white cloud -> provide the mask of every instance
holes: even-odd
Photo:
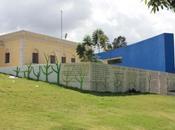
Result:
[[[14,2],[7,0],[0,0],[1,4],[0,5],[0,33],[22,29],[27,29],[31,31],[49,34],[49,35],[58,36],[60,35],[60,10],[63,9],[64,33],[68,33],[69,40],[77,41],[81,41],[85,34],[90,34],[97,28],[102,28],[109,37],[111,41],[115,37],[119,35],[124,35],[129,43],[133,43],[158,34],[165,32],[175,32],[175,13],[165,10],[155,14],[151,13],[147,6],[140,0],[77,0],[39,0],[18,0]]]

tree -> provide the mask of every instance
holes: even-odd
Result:
[[[155,13],[156,12],[160,10],[161,9],[167,8],[165,9],[169,10],[173,10],[175,13],[175,0],[144,0],[145,2],[146,5],[147,3],[148,8],[151,8],[151,11]]]
[[[103,49],[105,51],[111,50],[117,48],[126,46],[127,42],[126,44],[126,38],[122,36],[119,36],[117,39],[116,37],[111,45],[109,42],[109,40],[107,36],[101,29],[96,29],[92,34],[92,38],[90,35],[86,35],[83,40],[82,44],[78,44],[77,48],[76,49],[77,54],[81,60],[81,61],[88,62],[88,61],[93,62],[97,62],[97,58],[95,54],[94,53],[94,49],[93,51],[94,47],[96,49],[97,47],[100,53],[100,49]]]
[[[107,49],[109,42],[108,44],[109,39],[108,38],[105,34],[101,36],[100,39],[100,45],[102,49],[103,47],[104,51],[105,51],[109,50]]]
[[[82,59],[80,60],[85,62],[92,61],[90,62],[96,61],[95,55],[93,50],[92,49],[93,45],[91,37],[88,35],[84,37],[82,44],[79,44],[76,49],[77,55],[79,55],[79,58]]]
[[[78,55],[81,60],[84,59],[84,54],[86,50],[84,45],[82,44],[78,44],[76,50],[77,55]]]
[[[97,29],[93,32],[92,37],[92,41],[94,46],[97,46],[99,52],[100,52],[100,48],[103,48],[106,52],[108,43],[108,38],[101,29]]]
[[[107,48],[108,50],[112,50],[113,48],[112,44],[108,44]]]
[[[88,35],[86,35],[83,40],[83,45],[91,47],[93,44],[91,37]]]
[[[99,47],[100,46],[99,41],[101,35],[104,35],[104,33],[101,29],[96,29],[93,33],[92,35],[92,39],[94,46],[98,46]]]
[[[91,49],[90,49],[86,51],[85,54],[85,61],[87,61],[88,63],[88,61],[92,62],[96,62],[96,58],[93,50]]]
[[[115,37],[112,43],[113,47],[113,49],[114,49],[127,46],[126,38],[123,36],[118,36],[116,39]]]

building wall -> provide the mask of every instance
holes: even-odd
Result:
[[[173,34],[171,35],[165,34],[165,58],[166,68],[166,72],[174,72],[175,71],[174,64],[174,38]]]
[[[4,40],[3,43],[4,44],[3,47],[0,48],[0,56],[1,54],[0,58],[1,62],[0,61],[0,66],[2,67],[15,66],[19,64],[19,39],[16,37],[12,39],[13,38],[11,38],[7,40]],[[6,53],[9,52],[10,54],[10,63],[5,63],[5,53]]]
[[[32,53],[36,51],[39,53],[39,64],[41,64],[45,63],[45,57],[43,56],[48,55],[46,56],[54,55],[56,56],[59,62],[61,62],[61,58],[62,56],[66,57],[66,61],[67,63],[71,63],[71,58],[76,58],[76,62],[79,62],[78,55],[77,57],[75,50],[76,52],[76,45],[70,45],[65,42],[52,41],[47,39],[39,39],[34,37],[30,37],[26,36],[24,39],[24,55],[25,59],[24,63],[27,64],[33,63],[32,62]],[[76,43],[72,43],[70,44],[74,44]]]
[[[113,58],[118,57],[122,57],[122,63],[116,64],[117,65],[132,67],[145,69],[149,70],[153,70],[167,72],[174,72],[174,45],[173,34],[169,34],[165,33],[143,41],[137,43],[132,45],[114,50],[97,54],[99,58],[100,59],[104,60]]]
[[[4,45],[5,46],[0,46],[0,67],[17,66],[19,66],[32,63],[32,53],[36,51],[38,51],[39,55],[39,64],[44,64],[45,62],[45,58],[44,56],[45,54],[49,56],[51,55],[55,55],[58,59],[59,62],[61,62],[61,58],[62,56],[66,57],[66,61],[67,63],[71,63],[71,58],[75,58],[77,63],[78,61],[79,63],[79,59],[77,55],[76,54],[76,43],[74,42],[63,40],[45,35],[38,34],[25,31],[18,31],[20,32],[16,32],[9,34],[5,34],[7,35],[0,36],[0,43],[1,41]],[[5,63],[5,53],[8,52],[10,53],[10,63]]]
[[[2,45],[0,45],[0,66],[2,66],[3,62],[4,49],[4,46]]]

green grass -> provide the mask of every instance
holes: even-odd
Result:
[[[0,130],[82,130],[86,129],[93,130],[175,130],[175,97],[171,96],[149,95],[118,96],[98,96],[94,94],[82,93],[76,91],[63,88],[54,85],[41,82],[32,81],[24,79],[9,79],[8,76],[0,75]]]

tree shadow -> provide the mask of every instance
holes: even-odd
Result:
[[[144,95],[149,95],[154,93],[144,92],[145,93],[137,91],[132,91],[128,90],[127,92],[118,92],[114,93],[110,92],[99,92],[87,90],[80,90],[79,88],[75,88],[69,87],[63,85],[59,85],[59,87],[60,87],[71,90],[86,94],[88,94],[101,97],[105,97],[106,95],[106,97],[117,96],[132,96],[139,95],[137,96],[141,95],[139,96]],[[51,84],[53,84],[52,82]]]

